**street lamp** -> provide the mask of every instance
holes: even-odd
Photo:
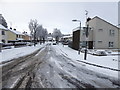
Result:
[[[81,30],[81,21],[79,20],[71,20],[74,22],[79,22],[80,24],[80,32]],[[80,40],[79,43],[79,47],[78,54],[80,54]]]

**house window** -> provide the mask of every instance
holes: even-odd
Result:
[[[19,35],[16,35],[17,39]]]
[[[115,30],[109,30],[109,34],[110,36],[114,36],[115,34]]]
[[[102,29],[98,29],[99,32],[102,32],[104,30]]]
[[[5,35],[5,31],[2,31],[2,35]]]
[[[109,42],[109,47],[113,47],[114,42]]]
[[[83,31],[83,35],[87,34],[86,33],[84,29]]]
[[[100,41],[99,39],[98,43],[102,43],[101,39]]]

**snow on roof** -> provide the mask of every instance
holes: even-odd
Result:
[[[10,31],[16,34],[23,35],[21,32],[14,30],[9,29]]]
[[[94,17],[89,21],[96,19],[94,18],[96,18],[101,20],[117,28],[118,30],[119,28],[115,25],[114,25],[111,23],[97,16],[96,16]]]
[[[31,36],[31,35],[27,33],[23,33],[23,35]]]
[[[4,26],[0,24],[0,29],[7,30],[8,30],[8,29],[4,27]]]

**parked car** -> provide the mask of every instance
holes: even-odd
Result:
[[[2,43],[2,47],[11,46],[13,46],[13,43]]]
[[[62,44],[64,45],[68,45],[68,42],[63,42]]]
[[[27,42],[27,46],[31,46],[35,44],[31,42]]]
[[[102,51],[96,51],[96,53],[94,53],[95,55],[102,56],[107,56],[107,54],[104,50]]]
[[[53,43],[53,45],[56,45],[56,43]]]
[[[4,46],[6,47],[2,47],[2,49],[11,49],[13,47],[9,46]]]

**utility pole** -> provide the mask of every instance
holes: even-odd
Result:
[[[84,60],[88,59],[87,58],[87,41],[88,35],[88,31],[89,25],[88,27],[87,18],[88,12],[89,11],[85,10],[86,14],[85,13],[86,17],[86,27],[85,31],[86,35],[86,40],[85,49]]]
[[[78,54],[80,54],[81,49],[80,40],[79,42],[79,47]],[[80,22],[80,35],[81,33],[81,20]],[[80,37],[81,39],[81,34]]]

